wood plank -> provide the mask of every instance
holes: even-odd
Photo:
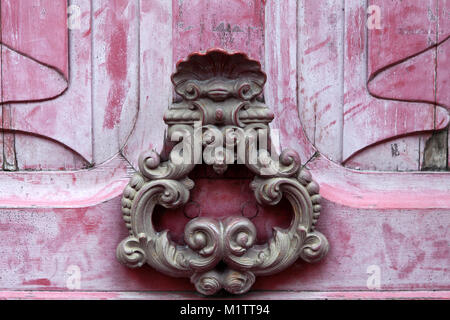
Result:
[[[303,300],[446,300],[450,299],[450,291],[413,291],[329,291],[325,292],[311,291],[268,291],[250,292],[242,296],[236,297],[215,298],[215,300]],[[211,300],[211,297],[205,297],[193,292],[135,292],[111,291],[107,292],[97,291],[73,291],[69,292],[61,291],[0,291],[0,299],[13,300]]]
[[[0,167],[3,171],[4,156],[3,155],[3,131],[0,135]],[[2,109],[1,105],[0,107],[0,111]]]
[[[448,76],[449,72],[448,71],[450,67],[450,57],[449,59],[450,51],[450,38],[437,47],[437,78],[436,83],[437,87],[436,92],[436,104],[444,106],[450,111],[450,81]]]
[[[310,140],[317,148],[321,152],[334,161],[340,163],[342,159],[343,99],[343,75],[344,67],[343,63],[344,45],[343,41],[344,27],[344,1],[324,1],[299,1],[298,53],[299,65],[299,106],[302,125]]]
[[[439,0],[438,11],[439,11],[438,20],[438,42],[440,43],[442,42],[450,36],[450,19],[448,19],[448,13],[450,10],[450,1],[448,0]]]
[[[127,161],[121,157],[117,156],[101,165],[88,170],[62,171],[44,171],[34,172],[30,171],[8,172],[0,172],[0,208],[53,208],[57,207],[70,208],[84,206],[92,206],[122,194],[131,174],[131,171]]]
[[[164,139],[165,125],[162,120],[164,114],[172,100],[172,85],[170,81],[173,66],[172,51],[172,1],[154,1],[140,0],[140,32],[140,55],[139,62],[140,66],[139,81],[139,111],[135,126],[122,152],[129,162],[136,168],[139,155],[145,150],[154,149],[161,152]]]
[[[217,1],[187,0],[181,1],[173,0],[173,58],[175,62],[185,58],[191,53],[197,51],[203,51],[215,47],[221,48],[234,51],[241,51],[247,53],[250,57],[259,61],[263,61],[264,53],[264,2],[260,0],[239,0]]]
[[[311,159],[308,165],[311,169],[313,176],[321,185],[321,193],[330,200],[341,204],[353,207],[372,208],[425,208],[429,207],[440,208],[450,208],[448,197],[450,190],[450,181],[445,174],[433,174],[360,172],[344,168],[322,156]],[[281,65],[281,55],[279,50],[280,46],[275,44],[281,37],[291,39],[295,44],[297,37],[295,28],[283,28],[284,32],[276,32],[280,21],[289,21],[285,19],[275,20],[276,15],[271,11],[277,8],[276,2],[266,1],[266,65],[273,66],[267,70],[268,76],[265,95],[267,104],[272,108],[278,104],[274,102],[278,95],[276,91],[289,81],[289,75],[297,73],[297,66],[291,66],[283,69]],[[280,135],[283,141],[283,147],[295,146],[295,150],[299,152],[302,157],[303,162],[307,161],[315,152],[314,148],[301,128],[293,134],[289,135],[282,131]],[[293,121],[298,115],[292,115],[293,110],[290,118],[284,116],[288,111],[282,108],[274,109],[275,118],[281,118],[282,123],[296,126],[304,120]],[[358,69],[353,70],[356,84],[361,74],[365,74],[364,59],[357,62],[355,57],[351,62],[359,65]],[[363,77],[359,83],[366,83],[367,78]],[[361,17],[365,15],[365,10],[360,10]],[[358,87],[358,91],[367,89]],[[278,69],[283,72],[278,76]],[[292,10],[284,10],[284,12],[292,12]],[[358,0],[356,4],[363,4]],[[448,116],[443,113],[444,119]],[[349,82],[353,79],[349,76]],[[358,41],[356,47],[360,46]],[[346,100],[352,98],[347,96]],[[349,58],[346,52],[346,59]],[[352,23],[356,20],[352,19]]]
[[[429,131],[444,128],[448,123],[448,111],[440,107],[435,110],[434,104],[413,103],[376,99],[369,95],[365,87],[367,74],[372,74],[382,68],[381,64],[390,63],[394,58],[387,54],[390,60],[379,61],[377,57],[381,55],[380,50],[388,50],[385,43],[378,49],[372,48],[379,45],[375,40],[381,43],[381,39],[375,39],[376,35],[382,34],[388,37],[389,32],[400,27],[395,24],[397,20],[392,22],[394,27],[385,28],[385,30],[368,30],[369,44],[369,70],[366,69],[367,59],[364,48],[366,43],[365,30],[365,16],[366,8],[364,2],[346,2],[346,37],[347,41],[345,58],[346,62],[345,80],[344,111],[344,141],[343,160],[345,161],[358,151],[387,139],[417,132]],[[427,48],[426,35],[420,35],[421,42],[414,43],[410,46],[415,50]],[[410,9],[417,15],[417,11],[421,12],[421,16],[427,17],[426,3],[420,3],[426,7],[413,10],[408,7],[406,11]],[[391,17],[396,14],[386,9],[385,18],[391,24]],[[439,127],[435,125],[435,112],[440,119],[445,119]],[[409,45],[409,35],[403,41],[408,50],[412,50]],[[400,54],[406,54],[410,52],[404,50],[399,50]],[[391,2],[380,2],[380,6]],[[435,30],[435,20],[432,25]],[[394,49],[399,45],[395,44]]]
[[[427,141],[431,136],[431,134],[422,134],[420,135],[407,136],[395,139],[375,145],[356,154],[348,160],[345,164],[346,167],[358,170],[389,171],[419,171],[421,170],[424,157],[424,149]]]
[[[18,169],[17,162],[16,150],[15,141],[15,133],[10,130],[12,121],[11,114],[11,105],[2,105],[2,128],[3,144],[2,142],[3,147],[2,151],[3,155],[3,162],[2,169],[6,171],[15,171]]]
[[[119,0],[109,1],[93,1],[93,22],[92,31],[94,40],[93,45],[93,123],[94,145],[94,163],[99,164],[112,157],[123,147],[135,124],[139,106],[139,48],[140,44],[139,31],[139,2],[135,0]]]
[[[29,57],[24,54],[20,53],[9,47],[1,45],[2,55],[2,71],[3,103],[23,102],[45,100],[56,98],[62,94],[68,87],[68,81],[62,73],[54,67],[48,67],[40,62]]]
[[[432,47],[424,52],[396,64],[383,70],[379,70],[375,77],[368,82],[368,91],[374,96],[378,98],[405,101],[418,101],[435,104],[436,98],[435,86],[436,82],[436,48]]]
[[[84,158],[87,162],[92,163],[92,116],[91,83],[92,79],[91,60],[91,13],[90,0],[73,0],[69,3],[80,8],[80,29],[69,30],[70,66],[70,72],[69,79],[70,85],[67,91],[56,99],[30,103],[16,103],[12,109],[12,129],[34,134],[55,140],[73,150]],[[66,23],[63,30],[67,32]],[[50,2],[46,2],[48,6]]]
[[[438,4],[439,0],[427,0],[404,3],[403,2],[384,0],[369,0],[369,5],[376,5],[381,9],[380,13],[381,29],[375,29],[369,30],[368,36],[369,44],[369,52],[370,60],[368,66],[368,75],[371,79],[373,74],[386,67],[413,55],[423,51],[437,43]]]
[[[17,160],[17,169],[23,171],[70,171],[90,168],[92,166],[73,150],[71,150],[64,145],[46,138],[34,135],[18,132],[14,133],[15,139],[15,148]],[[57,174],[55,174],[55,178],[58,178]]]
[[[439,5],[438,37],[438,41],[443,43],[437,48],[438,52],[437,55],[438,59],[437,64],[437,101],[444,101],[448,107],[450,104],[450,85],[448,77],[448,72],[450,64],[449,54],[450,46],[449,40],[450,32],[450,19],[448,19],[448,12],[450,12],[450,0],[440,0]],[[450,171],[450,156],[448,156],[448,168]],[[450,138],[448,138],[448,150],[450,150]]]
[[[276,134],[279,138],[279,143],[278,148],[291,148],[297,151],[305,163],[315,152],[314,147],[308,142],[308,138],[303,133],[303,129],[299,115],[297,89],[298,80],[297,63],[297,3],[294,1],[285,1],[281,2],[273,0],[266,1],[265,18],[265,66],[267,66],[264,71],[267,73],[267,83],[264,90],[266,104],[271,108],[275,115],[275,120],[271,123],[272,135]]]
[[[2,65],[3,79],[2,85],[4,93],[3,102],[20,101],[30,101],[47,99],[58,96],[68,87],[68,45],[67,22],[67,1],[61,0],[56,1],[46,0],[14,1],[10,0],[1,0],[2,58],[4,60]]]
[[[385,23],[392,20],[400,29],[392,28],[370,29],[366,32],[370,42],[366,45],[364,30],[366,26],[365,10],[366,4],[361,1],[347,2],[347,6],[359,6],[358,15],[346,18],[350,25],[339,33],[339,17],[344,22],[344,17],[336,13],[344,12],[337,7],[344,2],[337,1],[325,4],[300,0],[299,5],[299,76],[299,103],[301,122],[308,138],[322,154],[334,161],[341,162],[353,168],[372,170],[395,170],[398,166],[403,172],[420,170],[418,151],[429,134],[419,132],[445,128],[448,123],[448,111],[442,108],[435,109],[435,54],[433,50],[426,50],[425,33],[417,26],[419,36],[415,36],[410,27],[404,25],[412,22],[404,22],[392,15],[402,10],[404,5],[394,4],[382,1],[373,1],[368,4],[380,6],[381,20]],[[390,47],[385,44],[394,38],[404,42],[413,41],[413,48],[427,51],[422,54],[386,68],[378,66],[379,71],[373,72],[374,78],[369,81],[367,93],[366,85],[367,65],[388,63],[393,56],[401,62],[402,54],[413,54],[410,47],[402,48],[399,56],[390,52]],[[427,16],[427,12],[437,11],[437,2],[431,2],[405,7],[407,15],[420,16],[419,23],[429,24],[431,32],[436,32],[437,24],[436,17]],[[404,150],[392,161],[392,157],[379,157],[375,149],[388,151],[392,141],[406,143]],[[339,91],[343,87],[342,72],[344,68],[347,76],[345,102],[343,111]],[[428,105],[402,104],[390,100],[425,101]],[[345,146],[342,145],[343,125],[342,113],[347,119]],[[346,48],[345,55],[333,46],[337,41],[341,41],[339,49]],[[352,150],[344,159],[341,155],[343,149]],[[406,140],[402,137],[410,132],[415,133]],[[413,119],[419,119],[422,125],[416,126]],[[351,58],[350,49],[359,54]],[[366,57],[365,47],[369,47],[369,56]],[[316,35],[325,39],[314,40]],[[380,54],[388,60],[380,60]],[[417,6],[423,6],[421,13]],[[429,42],[432,47],[437,42]],[[424,73],[428,81],[424,82]],[[312,68],[320,68],[319,72]],[[363,162],[368,161],[367,167]],[[394,36],[389,35],[396,32]]]
[[[323,200],[322,206],[323,210],[318,227],[330,240],[331,250],[323,261],[313,265],[299,261],[281,274],[258,278],[253,290],[340,291],[367,290],[368,267],[375,265],[380,269],[380,290],[447,290],[450,285],[450,275],[448,271],[450,222],[448,209],[417,209],[405,210],[353,209]],[[70,268],[78,267],[80,271],[80,290],[87,291],[193,291],[189,280],[166,277],[148,267],[129,269],[115,261],[115,247],[127,233],[120,212],[120,197],[90,208],[68,209],[2,209],[0,216],[1,239],[2,243],[0,266],[0,291],[18,290],[70,291],[67,286]],[[27,237],[16,237],[26,233]]]
[[[343,168],[339,165],[323,157],[319,156],[307,164],[314,178],[320,185],[320,194],[330,201],[355,208],[377,208],[381,210],[388,209],[405,209],[450,208],[450,199],[448,195],[450,191],[450,181],[447,173],[424,173],[360,171]]]

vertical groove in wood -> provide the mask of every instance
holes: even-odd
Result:
[[[90,40],[91,48],[92,53],[90,58],[91,71],[90,94],[90,106],[91,120],[91,144],[92,164],[96,164],[96,159],[95,132],[94,126],[95,124],[95,116],[94,111],[95,103],[94,105],[95,97],[94,87],[95,81],[95,77],[96,77],[94,69],[95,61],[95,40],[93,35],[95,34],[94,15],[94,5],[92,0],[90,2],[90,30],[92,35]],[[70,31],[69,33],[69,43],[70,41]],[[69,65],[69,73],[70,71],[70,63]]]
[[[341,142],[340,151],[340,164],[343,160],[344,136],[344,122],[345,116],[344,112],[345,100],[345,67],[346,45],[346,34],[347,30],[345,26],[346,26],[346,11],[345,0],[342,0],[341,7],[342,5],[342,17],[341,17],[343,25],[341,34],[342,36],[341,41],[342,45],[341,46],[342,50],[341,65],[341,95],[342,95],[340,101],[342,104],[341,110],[342,114],[341,119],[340,118],[342,127],[340,131],[340,144]]]
[[[139,104],[137,118],[131,133],[127,138],[126,143],[121,152],[135,169],[139,155],[144,150],[153,149],[160,153],[164,139],[165,129],[163,116],[171,101],[172,86],[170,82],[170,77],[172,70],[172,1],[155,1],[139,0],[139,7],[139,55],[138,98]]]
[[[437,123],[438,119],[437,118],[437,90],[438,68],[438,45],[436,45],[436,46],[433,51],[434,51],[434,81],[433,85],[434,93],[434,129],[436,129],[438,124]],[[439,42],[439,15],[440,17],[439,2],[441,0],[436,0],[436,4],[437,6],[435,14],[436,16],[436,28],[435,43],[438,44]]]
[[[304,128],[309,138],[321,153],[339,164],[342,160],[343,111],[344,43],[344,3],[340,0],[332,2],[322,0],[314,2],[303,0],[299,2],[299,23],[301,27],[298,36],[299,46],[299,64],[300,74],[298,90],[299,100],[299,108]]]
[[[309,142],[303,130],[302,124],[300,120],[300,112],[297,93],[299,81],[302,77],[298,59],[297,18],[298,13],[296,1],[277,1],[271,0],[266,2],[265,13],[265,71],[267,74],[267,83],[265,89],[265,100],[267,105],[273,110],[276,120],[271,123],[271,129],[279,130],[280,144],[280,148],[292,148],[298,152],[302,158],[302,162],[306,162],[315,152],[314,148]]]
[[[92,76],[93,98],[93,136],[94,162],[99,165],[111,158],[121,150],[129,137],[137,119],[139,94],[139,12],[138,3],[134,0],[93,1],[92,42],[93,58]]]
[[[11,118],[11,105],[4,105],[4,90],[3,81],[4,77],[3,70],[3,29],[2,25],[3,21],[3,10],[2,3],[0,0],[0,81],[1,89],[0,98],[0,102],[2,130],[2,151],[1,149],[2,156],[0,157],[1,161],[1,168],[6,171],[17,171],[17,162],[15,146],[15,132],[10,131],[12,123]]]
[[[10,131],[11,127],[11,105],[3,105],[2,113],[3,129],[3,170],[8,171],[17,171],[17,162],[15,144],[15,132]]]
[[[2,42],[3,38],[2,36],[3,32],[2,23],[2,4],[1,0],[0,1],[0,115],[1,119],[0,123],[1,125],[0,138],[0,168],[3,169],[4,163],[4,146],[3,148],[4,143],[3,140],[4,140],[3,107],[3,57]]]
[[[447,15],[450,9],[450,1],[446,0],[437,0],[437,24],[436,43],[440,43],[444,38],[449,36],[450,30],[446,29],[447,25],[449,20]],[[439,100],[438,93],[439,95],[439,90],[450,91],[450,87],[447,81],[447,89],[443,88],[439,88],[439,77],[441,73],[439,71],[441,52],[444,52],[444,48],[445,44],[436,46],[436,53],[435,90],[435,99],[436,103],[435,110]],[[450,169],[450,137],[449,133],[450,129],[449,125],[446,130],[447,132],[447,143],[446,166],[446,170],[449,171]],[[444,77],[450,73],[447,66],[448,62],[442,67]],[[448,61],[449,60],[448,54],[441,55]],[[445,30],[441,40],[441,27],[443,31]],[[447,104],[447,111],[450,112],[450,106]],[[449,46],[448,43],[449,39],[447,39],[447,47]],[[442,28],[442,23],[444,25]]]

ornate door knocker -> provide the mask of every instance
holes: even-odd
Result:
[[[244,53],[231,53],[215,49],[204,53],[195,53],[179,63],[171,78],[177,94],[182,97],[181,101],[170,106],[164,118],[168,128],[164,149],[169,150],[167,156],[159,155],[153,151],[144,152],[139,159],[140,173],[136,173],[131,179],[123,194],[122,205],[123,217],[131,235],[117,246],[117,259],[130,268],[139,267],[146,263],[160,272],[176,277],[189,277],[199,293],[210,296],[222,289],[234,294],[246,293],[255,282],[255,276],[271,275],[282,271],[294,263],[299,257],[308,262],[318,261],[326,255],[329,245],[326,237],[314,229],[320,213],[319,185],[315,183],[307,169],[301,166],[299,154],[292,150],[284,150],[279,157],[271,147],[269,124],[275,116],[262,101],[261,96],[266,79],[259,62],[249,59]],[[276,205],[284,196],[288,199],[295,213],[288,229],[274,228],[272,238],[264,245],[256,244],[257,233],[254,224],[247,218],[240,216],[230,216],[223,220],[199,217],[190,221],[184,228],[184,246],[171,241],[168,231],[156,232],[152,222],[152,215],[156,204],[168,208],[176,208],[185,205],[189,199],[194,183],[187,175],[202,161],[212,166],[217,173],[225,173],[229,164],[243,164],[256,175],[250,185],[259,204],[266,205]]]

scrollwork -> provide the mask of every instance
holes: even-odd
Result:
[[[204,295],[213,295],[220,291],[223,287],[222,282],[222,278],[219,272],[213,270],[205,273],[195,274],[191,277],[191,282],[194,283],[196,290],[200,293]]]
[[[240,53],[230,53],[220,50],[213,50],[203,54],[194,54],[179,64],[172,78],[175,90],[184,100],[169,107],[164,119],[168,125],[166,141],[170,148],[164,159],[154,151],[143,152],[139,159],[139,172],[133,176],[124,191],[122,201],[123,220],[131,234],[118,245],[116,252],[117,259],[128,267],[135,268],[147,263],[158,271],[174,277],[189,277],[197,291],[205,295],[212,295],[223,289],[233,294],[241,294],[247,292],[255,282],[255,277],[281,272],[300,258],[308,262],[316,262],[326,255],[329,245],[324,235],[314,229],[320,214],[320,203],[319,186],[306,168],[302,167],[300,157],[294,150],[286,149],[278,155],[273,150],[270,139],[263,141],[257,139],[261,136],[271,137],[269,124],[274,115],[260,100],[266,78],[257,62]],[[202,159],[220,175],[226,171],[229,164],[236,163],[244,165],[255,174],[251,187],[258,204],[272,206],[277,204],[284,198],[288,199],[293,211],[292,221],[288,229],[274,228],[272,238],[263,244],[257,244],[257,229],[249,219],[241,216],[230,216],[224,219],[200,217],[191,220],[184,228],[184,244],[172,242],[169,230],[156,231],[152,222],[154,207],[177,208],[183,206],[188,202],[194,182],[187,176]],[[202,68],[197,67],[206,63],[213,64]],[[217,65],[221,65],[221,69],[213,70]]]

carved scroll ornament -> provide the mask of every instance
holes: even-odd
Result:
[[[275,116],[260,99],[266,79],[259,63],[250,59],[243,53],[230,53],[217,49],[202,53],[195,53],[179,63],[172,79],[177,94],[182,97],[181,101],[170,106],[164,118],[168,126],[166,144],[167,156],[161,156],[153,151],[144,152],[139,159],[140,172],[134,175],[123,193],[122,204],[123,217],[130,234],[117,248],[117,259],[130,268],[139,267],[146,263],[160,272],[176,277],[189,277],[199,293],[212,295],[223,289],[234,294],[246,293],[255,282],[255,276],[276,274],[287,268],[300,258],[308,262],[318,261],[326,255],[329,246],[326,238],[314,229],[320,213],[319,185],[313,181],[307,169],[302,167],[298,154],[292,150],[284,150],[278,157],[270,146],[270,137],[266,143],[255,142],[260,135],[270,136],[269,124]],[[250,185],[258,203],[264,205],[277,205],[284,196],[288,199],[293,209],[293,219],[288,229],[274,228],[272,238],[263,245],[256,244],[257,233],[255,225],[247,218],[240,216],[230,216],[223,220],[201,217],[191,220],[184,228],[184,246],[170,240],[169,231],[157,232],[152,222],[152,215],[156,205],[168,208],[175,208],[185,205],[189,199],[194,183],[187,175],[203,160],[221,174],[225,172],[229,164],[243,164],[256,175]]]

